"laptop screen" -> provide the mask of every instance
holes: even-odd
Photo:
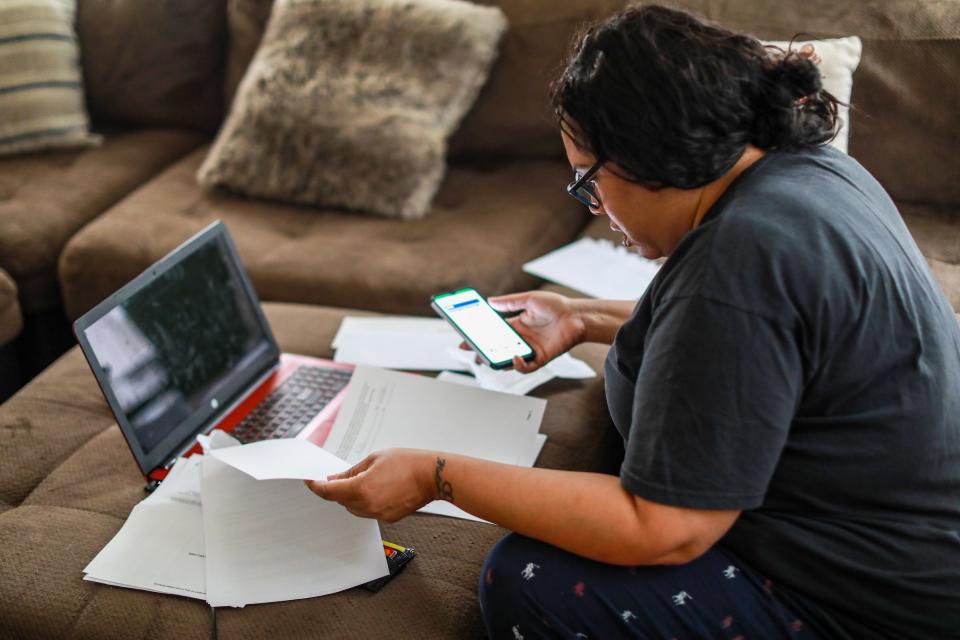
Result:
[[[221,223],[218,233],[205,233],[192,240],[109,299],[116,301],[83,329],[81,343],[86,342],[85,349],[125,434],[139,462],[149,460],[148,468],[163,463],[173,448],[228,406],[234,394],[262,372],[263,363],[276,358],[276,346],[257,305],[251,289]]]

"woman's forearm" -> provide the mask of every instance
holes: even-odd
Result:
[[[433,479],[438,495],[477,516],[529,537],[544,541],[572,553],[603,562],[626,565],[684,563],[706,550],[694,533],[702,528],[694,520],[699,512],[658,505],[640,500],[622,488],[617,477],[603,474],[517,467],[454,454],[430,454],[433,458]]]
[[[584,324],[584,342],[594,342],[606,344],[612,344],[616,333],[632,313],[636,306],[636,301],[581,299],[572,299],[571,303]]]

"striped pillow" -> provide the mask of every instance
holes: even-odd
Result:
[[[75,0],[0,0],[0,156],[45,149],[91,146],[99,142],[99,137],[89,133],[89,118],[85,110],[77,41],[74,32]]]

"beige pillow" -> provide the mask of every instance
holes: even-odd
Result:
[[[89,120],[85,109],[77,42],[73,27],[75,8],[74,0],[1,0],[0,5],[0,156],[49,149],[82,147],[96,144],[100,137],[89,134]]]
[[[277,0],[263,40],[242,81],[227,120],[197,175],[202,185],[220,185],[245,194],[302,204],[361,210],[386,216],[413,219],[424,217],[445,172],[446,140],[474,101],[487,76],[507,21],[500,10],[457,0]]]

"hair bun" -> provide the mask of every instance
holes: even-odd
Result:
[[[822,77],[816,64],[808,57],[800,54],[795,51],[790,51],[767,68],[767,78],[769,82],[786,90],[793,99],[798,99],[819,93],[822,89]]]

